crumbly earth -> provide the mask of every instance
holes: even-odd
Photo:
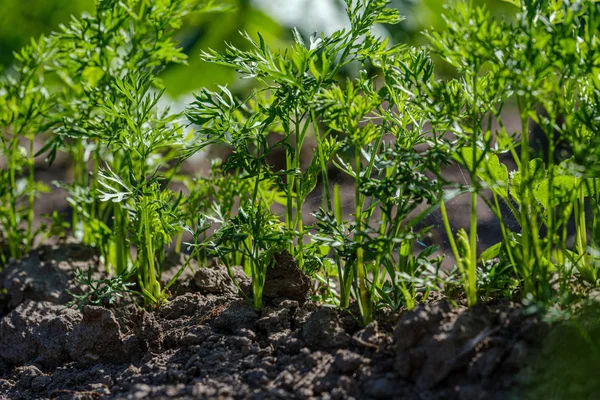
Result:
[[[537,398],[553,391],[553,372],[542,368],[549,355],[544,338],[552,338],[551,327],[539,316],[511,303],[486,304],[472,308],[454,307],[444,300],[396,313],[380,310],[374,323],[362,328],[351,312],[323,307],[306,300],[306,292],[291,290],[287,299],[281,288],[286,276],[272,274],[271,287],[264,290],[271,295],[263,312],[255,312],[247,298],[250,282],[237,271],[238,285],[234,284],[223,267],[213,266],[184,276],[167,304],[158,310],[146,311],[132,305],[115,308],[87,306],[80,310],[65,307],[64,288],[72,287],[72,268],[98,264],[92,252],[85,253],[80,246],[67,245],[42,248],[27,258],[6,268],[0,276],[0,280],[8,291],[0,316],[0,398],[13,399],[323,399],[516,399]],[[565,398],[592,399],[598,393],[596,379],[586,385],[570,390]],[[298,274],[284,254],[283,258],[291,275]]]

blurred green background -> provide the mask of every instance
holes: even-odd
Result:
[[[203,86],[212,87],[217,84],[233,84],[234,88],[242,83],[235,81],[234,71],[214,65],[208,65],[201,62],[197,56],[201,50],[210,47],[218,50],[224,48],[225,42],[233,43],[238,46],[245,46],[238,33],[241,29],[250,33],[260,32],[272,48],[282,47],[291,40],[291,27],[297,27],[305,36],[315,32],[330,33],[345,26],[346,22],[342,0],[222,0],[227,4],[234,5],[237,11],[231,12],[189,16],[177,37],[189,58],[187,66],[172,66],[163,71],[162,76],[170,96],[178,97]],[[28,43],[30,39],[60,29],[60,25],[68,23],[71,15],[79,15],[84,12],[94,13],[95,0],[2,0],[0,16],[0,67],[9,68],[14,58],[13,53]],[[381,27],[381,33],[390,36],[395,42],[422,43],[421,31],[432,26],[443,28],[442,12],[444,3],[450,0],[392,0],[392,4],[407,18],[401,25]],[[501,13],[513,7],[499,0],[479,0],[486,4],[496,13]]]

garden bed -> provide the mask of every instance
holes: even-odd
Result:
[[[470,308],[451,306],[444,298],[397,314],[380,310],[370,325],[361,329],[359,314],[321,306],[310,301],[301,301],[303,293],[289,289],[290,296],[269,298],[262,313],[255,312],[222,267],[203,268],[187,274],[173,290],[173,299],[154,312],[123,304],[118,307],[85,306],[80,310],[66,306],[65,288],[77,293],[77,287],[72,284],[73,268],[98,264],[96,255],[83,245],[44,246],[21,261],[8,266],[1,275],[8,293],[3,300],[4,309],[0,327],[0,396],[12,399],[56,398],[65,399],[111,398],[270,398],[293,399],[317,398],[432,399],[495,399],[524,398],[540,367],[541,349],[551,327],[540,316],[510,302],[487,303]],[[280,275],[266,279],[265,293],[281,294],[277,288],[286,287],[286,276]],[[239,280],[241,289],[250,292],[248,278]],[[584,387],[581,393],[593,393]]]
[[[600,391],[600,335],[598,291],[600,285],[600,83],[598,79],[600,15],[595,2],[533,2],[512,0],[514,16],[503,19],[469,1],[453,2],[445,13],[446,28],[426,32],[428,47],[394,43],[379,29],[404,19],[388,0],[344,0],[349,25],[329,35],[305,35],[294,29],[285,48],[262,35],[242,33],[242,41],[201,51],[202,62],[231,68],[248,84],[227,86],[225,81],[197,90],[183,112],[170,109],[160,72],[186,59],[174,36],[187,14],[227,10],[219,1],[169,0],[159,2],[98,0],[95,14],[74,18],[58,32],[31,42],[16,57],[16,63],[0,80],[0,398],[161,398],[594,399]],[[41,157],[50,164],[66,160],[69,170],[49,180],[67,198],[64,213],[47,201],[48,175],[39,173]],[[183,165],[198,157],[210,163],[210,171],[192,171]],[[212,149],[223,149],[228,157],[209,160]],[[536,148],[530,134],[534,127],[542,145]]]

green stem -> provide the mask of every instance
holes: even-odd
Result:
[[[250,274],[252,278],[253,306],[256,311],[261,311],[263,307],[263,301],[262,296],[266,271],[263,271],[259,262],[258,256],[259,252],[258,245],[255,239],[252,242],[244,241],[242,243],[248,256],[250,267]],[[256,232],[257,228],[252,225],[252,231]],[[251,225],[255,223],[255,221],[250,221]]]
[[[299,178],[295,180],[296,182],[296,213],[294,221],[294,229],[298,229],[298,240],[297,249],[294,249],[295,253],[295,257],[299,268],[303,270],[303,250],[304,244],[303,242],[304,230],[302,210],[305,199],[302,189],[302,178]],[[303,125],[301,132],[298,132],[299,124],[298,120],[300,117],[296,114],[296,142],[294,160],[294,165],[295,171],[300,171],[301,165],[301,151],[308,127],[312,121],[308,120]]]
[[[33,135],[29,135],[29,151],[27,163],[29,172],[28,177],[28,185],[29,189],[28,202],[27,229],[27,242],[25,251],[27,252],[33,245],[34,238],[33,235],[34,206],[35,196],[35,176],[34,153],[34,140]]]
[[[475,189],[471,194],[470,234],[470,241],[469,245],[470,249],[469,253],[470,259],[467,272],[468,276],[468,284],[469,288],[468,295],[468,303],[470,307],[477,303],[477,287],[476,276],[477,254],[476,250],[477,242],[477,202],[478,196]],[[472,179],[476,179],[474,176]]]
[[[10,256],[18,260],[21,256],[18,229],[17,211],[15,191],[16,189],[16,173],[14,163],[14,157],[9,157],[9,152],[7,152],[7,160],[9,171],[9,177],[11,185],[9,189],[10,193],[9,200],[9,211],[10,215],[9,217],[11,225],[8,232],[9,240]],[[13,145],[10,149],[15,149],[17,145]]]
[[[81,161],[83,157],[83,153],[81,149],[81,140],[79,140],[72,146],[73,166],[73,183],[75,186],[82,185],[80,173],[80,167]],[[78,211],[73,210],[72,219],[72,228],[74,233],[76,233],[78,228],[80,215]]]
[[[260,181],[260,176],[256,176],[255,178],[253,191],[252,200],[252,205],[255,206],[257,205],[258,194]]]
[[[286,174],[287,184],[286,212],[286,228],[291,231],[293,228],[293,202],[294,180],[294,175],[290,174]],[[290,151],[290,150],[286,148],[286,168],[289,172],[293,167],[293,156]],[[289,248],[290,254],[294,255],[294,247],[293,243],[289,243]],[[291,133],[287,132],[288,138],[290,137]]]
[[[140,269],[146,269],[147,282],[148,284],[147,289],[154,298],[159,304],[162,300],[160,285],[156,278],[156,272],[154,260],[155,253],[154,249],[150,223],[150,218],[148,214],[150,208],[148,204],[144,204],[144,208],[142,212],[142,221],[144,232],[145,243],[144,247],[145,257],[145,265],[140,265]]]
[[[477,257],[477,202],[478,198],[477,189],[477,170],[478,166],[477,151],[478,134],[480,127],[480,123],[477,117],[477,73],[474,73],[472,78],[473,92],[473,106],[472,115],[473,129],[471,141],[472,151],[472,161],[471,180],[473,187],[471,194],[470,230],[469,235],[470,241],[469,245],[470,249],[469,254],[470,259],[467,272],[469,289],[468,294],[468,303],[470,307],[477,303],[476,273]],[[475,67],[475,72],[479,69]]]
[[[253,299],[253,303],[255,311],[261,311],[263,307],[263,301],[262,296],[264,285],[264,275],[260,273],[259,268],[261,267],[258,265],[259,261],[253,256],[251,257],[252,273]]]
[[[127,246],[126,233],[126,218],[120,205],[115,203],[114,208],[114,222],[115,226],[113,238],[114,238],[116,247],[116,274],[120,275],[128,269],[128,260],[127,253],[129,250]],[[106,265],[107,269],[108,265]]]
[[[517,265],[516,260],[513,253],[513,250],[509,244],[512,242],[508,235],[508,229],[505,222],[501,211],[500,204],[498,200],[498,196],[494,193],[492,193],[496,210],[497,210],[497,214],[500,224],[501,231],[505,246],[504,246],[510,261],[513,268]],[[510,201],[507,198],[506,201]]]
[[[296,226],[298,231],[298,240],[295,258],[296,258],[297,264],[300,269],[303,269],[303,249],[304,245],[303,241],[304,233],[304,229],[302,215],[303,202],[304,202],[303,196],[301,194],[302,189],[301,184],[302,183],[300,179],[297,180],[296,189],[297,193],[296,197],[296,201],[297,217],[298,221]]]
[[[181,232],[177,234],[176,239],[175,248],[175,252],[176,254],[180,254],[181,250],[181,246],[183,237],[183,232]]]
[[[357,146],[355,150],[355,171],[356,175],[355,196],[355,209],[356,227],[355,240],[357,244],[356,265],[356,270],[358,279],[359,297],[359,304],[364,325],[366,325],[371,322],[372,314],[371,305],[366,286],[366,274],[363,259],[363,250],[362,246],[363,242],[360,232],[363,229],[362,224],[362,207],[363,201],[359,190],[360,186],[361,172],[362,165],[360,148]]]
[[[443,224],[445,229],[452,252],[455,258],[455,261],[464,280],[465,274],[464,268],[458,248],[454,239],[454,236],[451,229],[443,195],[440,198],[440,210],[442,217]]]
[[[324,197],[328,213],[332,211],[331,197],[330,194],[327,166],[324,157],[322,146],[322,141],[316,117],[314,110],[311,110],[311,118],[316,139],[316,151],[319,158],[322,177],[323,181],[323,185]]]
[[[350,303],[350,289],[352,278],[352,268],[344,268],[342,257],[334,253],[335,260],[337,268],[340,285],[340,308],[348,308]],[[333,188],[333,210],[337,225],[341,227],[342,219],[342,212],[341,197],[339,187],[336,183]]]
[[[585,215],[584,185],[579,181],[578,197],[575,203],[576,225],[576,245],[578,256],[578,265],[580,265],[579,269],[586,280],[591,282],[595,282],[595,274],[588,265],[587,254],[587,239]]]
[[[522,132],[521,139],[521,181],[519,189],[522,201],[520,212],[520,216],[522,232],[521,238],[522,244],[522,264],[524,283],[524,287],[525,295],[534,291],[531,273],[530,246],[530,216],[532,211],[530,206],[531,202],[528,188],[530,179],[529,174],[529,151],[528,128],[528,118],[525,114],[523,100],[521,97],[517,97],[521,118],[521,128]]]
[[[90,174],[91,177],[90,182],[90,190],[93,201],[90,207],[89,212],[90,216],[90,220],[94,221],[100,213],[98,209],[99,205],[97,193],[97,178],[99,167],[100,157],[99,150],[97,147],[94,152],[93,161],[93,168]],[[90,243],[93,239],[92,231],[91,228],[85,230],[84,239],[85,243]]]

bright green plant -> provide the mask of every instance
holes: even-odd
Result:
[[[171,38],[184,16],[195,11],[206,11],[214,8],[214,1],[182,0],[151,2],[144,0],[130,0],[123,2],[112,0],[98,0],[94,16],[86,15],[73,21],[52,36],[53,52],[44,72],[51,78],[54,105],[50,111],[53,135],[41,151],[52,162],[58,151],[65,151],[73,158],[73,183],[68,185],[63,182],[57,183],[70,193],[69,202],[74,209],[72,227],[77,238],[100,249],[106,266],[120,275],[131,260],[126,233],[128,229],[128,216],[117,207],[100,200],[99,174],[104,162],[116,173],[120,173],[124,162],[131,156],[115,144],[124,142],[130,128],[139,131],[139,127],[133,127],[107,113],[106,104],[121,106],[121,102],[127,101],[127,94],[121,83],[132,74],[157,74],[170,63],[184,63],[186,57]],[[140,157],[133,153],[134,163],[131,169],[137,174],[141,173],[140,162],[148,162],[148,170],[159,168],[165,160],[174,156],[158,157],[158,153]],[[133,114],[139,110],[129,110]],[[126,151],[132,151],[132,145]]]
[[[228,224],[231,219],[236,216],[236,210],[251,209],[253,204],[259,203],[263,204],[284,203],[281,193],[273,187],[273,181],[252,179],[246,175],[240,173],[239,167],[228,173],[224,165],[230,165],[231,160],[224,164],[220,159],[214,159],[212,165],[210,175],[206,177],[197,177],[193,179],[186,177],[179,177],[186,185],[190,193],[184,204],[184,211],[187,229],[195,238],[193,245],[194,249],[194,255],[198,257],[201,264],[207,264],[209,255],[215,255],[210,249],[210,240],[213,233]],[[244,266],[247,273],[251,271],[250,259],[241,252],[219,252],[219,259],[228,267],[235,265]],[[206,225],[210,222],[210,226]]]
[[[235,207],[244,208],[250,201],[253,186],[251,180],[238,179],[238,174],[224,172],[221,167],[223,161],[217,158],[212,161],[209,177],[199,176],[195,177],[177,176],[173,180],[179,180],[183,182],[189,192],[188,197],[183,204],[186,225],[195,239],[194,244],[196,245],[206,240],[210,232],[205,228],[207,223],[206,217],[218,216],[220,220],[227,221],[234,215]],[[207,264],[208,253],[203,245],[202,248],[196,248],[195,255],[198,256],[198,260],[201,265]],[[243,265],[243,260],[238,255],[238,258],[229,260],[228,265]],[[181,246],[183,235],[179,235],[176,246],[177,252]]]
[[[590,156],[597,139],[597,108],[593,109],[597,87],[597,69],[593,65],[598,44],[593,34],[600,25],[600,17],[593,1],[577,4],[522,1],[515,3],[521,10],[515,23],[495,20],[486,10],[466,2],[455,3],[449,10],[446,20],[449,29],[443,33],[430,33],[429,37],[436,51],[461,74],[461,78],[453,82],[460,109],[447,113],[448,127],[457,137],[455,160],[466,168],[470,173],[472,203],[470,232],[459,231],[456,242],[452,237],[444,204],[442,210],[453,250],[462,274],[469,304],[476,302],[476,199],[485,187],[492,190],[492,198],[481,197],[499,218],[503,241],[486,256],[504,254],[523,283],[523,293],[546,299],[552,295],[551,276],[556,272],[564,279],[576,268],[584,280],[597,283],[597,262],[593,261],[596,245],[588,238],[587,219],[596,227],[598,215],[597,168],[585,173],[588,162],[591,167],[598,162]],[[543,133],[548,144],[546,160],[534,157],[529,137],[529,124],[534,121]],[[505,128],[503,110],[505,105],[513,101],[517,104],[521,123],[521,132],[515,139]],[[559,142],[568,143],[574,156],[557,165]],[[567,247],[567,223],[572,218],[575,222],[575,247]],[[499,157],[506,152],[511,155],[517,167],[511,174]],[[514,218],[518,223],[517,231],[510,229],[507,220]],[[590,200],[592,218],[587,218],[586,199]],[[492,120],[497,122],[501,129],[492,134]],[[451,89],[434,88],[438,92],[446,92],[450,99]],[[422,87],[423,92],[430,98],[431,87]]]
[[[249,51],[243,51],[230,45],[224,54],[212,50],[203,53],[202,57],[205,61],[233,67],[246,78],[254,78],[261,86],[248,97],[255,100],[260,114],[253,114],[248,120],[260,126],[263,135],[274,131],[282,135],[282,139],[273,146],[265,146],[257,148],[265,155],[276,147],[283,147],[286,157],[285,182],[282,182],[286,197],[286,229],[298,231],[298,246],[290,245],[289,250],[298,259],[299,265],[303,265],[304,228],[302,210],[307,195],[314,189],[319,173],[325,182],[326,203],[330,204],[329,187],[326,172],[326,165],[334,150],[328,149],[326,137],[321,134],[317,116],[312,103],[319,90],[332,84],[341,68],[353,61],[366,59],[368,52],[385,51],[385,43],[369,34],[371,27],[377,23],[393,23],[398,21],[397,13],[386,7],[387,0],[347,2],[348,15],[352,23],[352,30],[339,31],[327,38],[312,36],[308,46],[297,30],[294,30],[295,45],[285,52],[275,52],[268,48],[261,36],[257,43],[249,35],[243,34],[252,47]],[[214,120],[209,117],[219,107],[228,109],[230,113],[240,108],[224,88],[221,94],[203,92],[189,114],[193,123],[214,125]],[[316,156],[312,159],[313,167],[301,172],[301,149],[311,127],[317,139]],[[206,98],[218,98],[221,104],[207,108],[204,103]],[[234,147],[234,156],[244,159],[247,149]],[[232,115],[220,119],[220,131],[231,122]],[[219,131],[219,127],[212,127],[211,131]],[[258,170],[254,169],[252,173],[257,174]],[[246,129],[253,125],[247,124]]]
[[[427,259],[436,249],[429,249],[416,258],[412,257],[413,244],[427,232],[413,229],[430,210],[437,205],[438,182],[427,177],[425,173],[435,166],[446,163],[447,154],[443,148],[437,147],[424,133],[422,121],[417,120],[418,114],[405,104],[406,94],[397,90],[394,84],[406,78],[392,65],[385,67],[384,72],[389,83],[378,91],[370,80],[363,76],[358,80],[358,91],[349,81],[344,92],[338,88],[322,92],[318,99],[324,122],[334,130],[348,133],[341,146],[354,151],[354,163],[345,161],[339,156],[335,165],[355,180],[355,222],[348,227],[348,233],[353,232],[351,239],[339,219],[321,212],[317,214],[319,235],[316,239],[342,251],[336,255],[341,284],[340,293],[342,305],[348,304],[351,284],[355,283],[364,323],[370,322],[374,306],[382,300],[396,309],[401,304],[413,308],[418,289],[428,290],[417,277],[427,270],[434,276],[437,272]],[[388,54],[375,56],[388,57],[395,56],[398,61],[420,68],[426,59],[424,54],[414,54],[393,49]],[[425,211],[413,217],[410,223],[406,223],[410,214],[423,203],[428,205]],[[414,147],[427,144],[428,150],[417,154]],[[425,68],[424,74],[431,75],[431,69]],[[393,145],[386,144],[386,140],[393,140]]]
[[[268,268],[276,268],[273,259],[274,254],[282,251],[287,247],[291,237],[290,233],[286,231],[284,226],[279,220],[278,216],[272,212],[262,203],[255,204],[251,203],[246,209],[241,208],[235,217],[228,220],[216,220],[221,224],[221,228],[214,235],[213,247],[216,255],[222,260],[228,260],[227,254],[234,253],[242,254],[247,260],[247,266],[246,271],[252,279],[253,301],[254,309],[258,311],[262,310],[263,304],[263,289]],[[228,268],[232,267],[226,263]]]
[[[107,163],[106,170],[99,169],[99,199],[103,202],[109,202],[113,205],[112,212],[118,225],[114,228],[123,244],[118,247],[114,263],[117,276],[133,270],[137,271],[141,291],[151,304],[161,304],[164,300],[167,287],[163,289],[160,284],[160,275],[165,256],[166,247],[183,228],[181,207],[182,195],[177,195],[167,188],[169,177],[174,173],[167,164],[168,157],[183,139],[182,130],[176,122],[177,114],[170,115],[168,109],[159,112],[156,107],[163,91],[151,93],[152,78],[147,75],[140,77],[133,74],[127,81],[117,81],[117,91],[122,94],[122,99],[118,104],[107,100],[105,106],[101,107],[103,119],[96,124],[90,124],[94,132],[98,132],[98,139],[112,150],[112,154],[122,154],[124,158]],[[131,244],[138,250],[133,265],[129,265],[129,254]]]
[[[219,92],[202,91],[187,112],[189,119],[200,127],[198,138],[202,148],[208,141],[230,144],[233,154],[223,166],[242,171],[242,177],[259,181],[273,180],[284,193],[286,230],[297,232],[297,246],[289,244],[289,250],[297,259],[300,266],[305,269],[305,231],[302,210],[306,197],[314,190],[320,174],[323,184],[325,209],[317,214],[320,246],[311,246],[310,269],[314,270],[316,253],[323,255],[323,249],[332,248],[335,254],[341,306],[348,307],[353,289],[357,295],[364,323],[371,321],[376,296],[374,288],[382,286],[385,280],[378,272],[385,256],[389,268],[397,270],[397,262],[393,255],[399,245],[394,240],[410,231],[399,226],[423,197],[409,197],[427,184],[426,179],[407,189],[381,199],[376,198],[371,177],[376,159],[384,148],[382,141],[387,130],[392,129],[397,119],[403,119],[405,129],[411,121],[407,115],[395,115],[383,106],[384,102],[402,103],[402,96],[394,97],[395,91],[388,86],[388,96],[379,94],[370,80],[363,72],[357,82],[347,81],[344,89],[336,82],[340,69],[352,62],[372,63],[383,68],[390,68],[385,63],[402,57],[402,46],[390,47],[386,40],[373,36],[370,31],[376,23],[396,23],[401,19],[394,10],[386,8],[388,1],[360,1],[346,3],[351,30],[337,32],[328,37],[311,37],[308,46],[295,30],[295,45],[286,52],[271,52],[260,36],[258,43],[245,34],[253,49],[245,52],[230,45],[224,55],[211,50],[202,56],[207,61],[234,67],[244,76],[255,79],[261,85],[244,100],[238,100],[223,86]],[[339,158],[338,166],[355,180],[355,222],[347,226],[341,219],[340,210],[334,218],[334,209],[339,209],[339,200],[331,197],[326,164],[343,148],[353,152],[351,164]],[[380,183],[381,188],[414,167],[408,157],[402,168],[393,167],[394,160],[381,161],[377,168],[383,179],[387,174],[390,181]],[[314,133],[316,140],[315,154],[306,170],[301,170],[301,149],[308,133]],[[286,170],[274,172],[266,158],[275,147],[282,147],[286,155]],[[387,214],[376,232],[369,221],[383,201],[387,203]],[[373,232],[393,235],[386,245],[369,238]],[[411,147],[420,143],[417,130],[414,142],[407,141],[401,151],[403,155],[415,152]],[[280,134],[283,138],[274,145],[268,145],[267,136],[272,133]],[[392,216],[392,210],[404,197],[406,206]],[[252,197],[253,205],[265,198],[256,191]],[[401,129],[395,129],[397,138],[407,134]],[[408,236],[405,243],[411,244],[417,236]],[[382,118],[384,123],[369,122]],[[197,151],[192,144],[190,152]]]
[[[364,255],[365,225],[362,218],[366,216],[363,210],[364,204],[364,196],[361,190],[361,180],[363,176],[368,177],[371,173],[375,155],[371,154],[367,168],[363,171],[362,151],[374,142],[374,149],[378,148],[384,134],[373,123],[359,124],[380,104],[381,100],[378,96],[366,96],[356,90],[352,82],[347,82],[345,91],[336,86],[329,90],[323,91],[318,100],[320,106],[319,111],[323,112],[325,123],[334,130],[347,133],[345,147],[352,149],[354,153],[354,163],[339,161],[339,168],[355,179],[355,223],[352,244],[353,250],[346,259],[345,267],[349,269],[347,273],[357,284],[360,311],[364,321],[368,323],[372,317],[372,302],[367,280],[368,268],[365,264]],[[349,287],[341,287],[341,305],[346,308],[349,302]],[[349,285],[345,281],[343,285]]]
[[[19,55],[16,71],[3,78],[1,91],[2,151],[8,169],[2,171],[2,234],[8,251],[2,253],[2,264],[10,257],[18,258],[30,248],[36,235],[32,228],[34,199],[43,186],[34,181],[34,136],[50,129],[52,133],[41,151],[51,163],[59,151],[66,151],[73,159],[73,184],[57,183],[70,193],[69,203],[74,207],[72,227],[76,236],[86,244],[98,247],[107,270],[119,276],[137,273],[140,289],[149,303],[159,304],[164,301],[166,288],[160,287],[160,275],[166,246],[183,227],[179,205],[183,197],[163,188],[177,171],[167,164],[174,158],[178,142],[183,139],[182,132],[174,121],[179,116],[157,111],[157,104],[163,92],[151,93],[152,76],[171,62],[183,62],[185,57],[170,38],[183,16],[192,11],[210,9],[214,2],[178,0],[164,2],[99,0],[97,4],[95,16],[84,15],[57,33],[33,43]],[[137,247],[137,256],[132,258],[131,247]]]
[[[452,132],[456,134],[458,139],[457,147],[460,154],[464,156],[462,160],[468,167],[469,176],[472,183],[470,221],[468,236],[465,230],[458,232],[456,243],[451,239],[453,251],[464,279],[468,303],[473,306],[477,301],[476,275],[477,255],[477,202],[480,188],[477,183],[477,168],[482,160],[478,156],[478,149],[485,145],[482,125],[495,105],[506,98],[506,91],[493,91],[488,82],[494,82],[496,70],[492,68],[488,73],[485,69],[497,55],[498,46],[504,45],[505,32],[502,25],[491,19],[489,12],[462,1],[450,9],[450,13],[446,20],[448,28],[443,34],[435,33],[429,35],[433,45],[441,54],[443,58],[455,66],[461,75],[456,87],[462,98],[459,104],[464,105],[464,110],[450,109],[447,116],[449,122],[453,125]],[[448,226],[447,215],[444,204],[442,210],[445,225]],[[469,25],[463,25],[467,20]]]
[[[114,257],[115,247],[122,242],[109,228],[111,219],[115,217],[117,229],[123,224],[119,216],[114,216],[104,208],[98,197],[98,172],[102,160],[115,156],[90,131],[90,123],[100,118],[99,109],[107,99],[116,102],[121,94],[116,91],[115,83],[133,71],[139,73],[158,72],[169,63],[185,61],[185,56],[172,40],[171,35],[180,24],[183,16],[193,11],[205,11],[217,8],[214,1],[176,0],[166,2],[99,0],[93,16],[86,14],[79,18],[73,18],[69,25],[61,27],[61,31],[34,41],[17,55],[15,66],[0,78],[0,128],[2,132],[2,155],[7,161],[1,172],[2,185],[0,215],[2,222],[1,236],[3,244],[0,265],[10,257],[18,258],[30,248],[37,233],[33,228],[33,207],[36,196],[46,188],[34,179],[34,136],[44,135],[45,144],[38,154],[45,154],[51,163],[59,151],[66,151],[73,159],[73,184],[58,183],[71,193],[69,201],[74,210],[72,226],[78,238],[85,243],[99,247],[105,256],[107,265]],[[117,253],[124,254],[129,251],[123,247]]]
[[[38,194],[47,191],[45,185],[35,180],[35,161],[34,142],[36,135],[44,130],[47,122],[46,114],[51,105],[48,92],[44,86],[40,71],[50,56],[52,46],[43,37],[37,41],[32,41],[30,45],[15,55],[17,62],[14,72],[0,77],[0,154],[2,158],[0,173],[0,247],[0,267],[6,263],[9,258],[20,258],[32,247],[36,234],[33,226],[34,216],[34,201]]]
[[[597,286],[600,261],[600,114],[599,44],[600,14],[594,1],[558,2],[511,1],[517,12],[515,20],[500,20],[471,1],[454,2],[446,11],[446,30],[427,33],[433,51],[456,72],[455,78],[439,79],[428,49],[392,44],[371,32],[377,24],[394,24],[402,19],[386,0],[345,0],[350,27],[327,36],[312,35],[307,41],[294,29],[294,43],[286,50],[271,50],[262,36],[242,35],[250,50],[229,45],[224,52],[204,51],[201,60],[237,69],[241,77],[253,79],[249,91],[242,95],[220,85],[216,91],[201,89],[182,116],[160,106],[164,88],[155,75],[169,63],[183,63],[185,57],[170,38],[184,14],[213,7],[213,1],[171,0],[161,2],[100,0],[95,15],[79,18],[56,34],[33,43],[21,52],[13,72],[3,75],[0,85],[1,172],[0,177],[0,265],[29,251],[39,231],[34,229],[34,201],[44,187],[35,181],[33,141],[40,134],[46,140],[41,152],[51,161],[63,150],[73,159],[73,181],[56,183],[69,191],[74,235],[86,244],[97,247],[111,278],[101,282],[78,274],[93,290],[76,298],[77,303],[104,301],[120,291],[143,296],[146,305],[161,306],[178,275],[165,285],[160,279],[167,249],[173,244],[178,253],[185,239],[192,253],[179,274],[194,256],[203,264],[216,255],[229,269],[240,264],[252,279],[254,309],[263,308],[262,294],[268,269],[275,267],[273,254],[288,250],[302,269],[318,281],[315,299],[347,309],[356,300],[363,324],[368,324],[379,307],[412,308],[433,290],[463,290],[468,306],[497,295],[510,296],[519,291],[526,299],[549,300],[559,291],[570,291],[573,277]],[[210,177],[179,176],[182,162],[211,145],[227,145],[232,153],[223,161],[213,163]],[[456,266],[444,279],[437,245],[423,246],[430,231],[424,219],[438,207]],[[486,250],[478,243],[477,210],[488,206],[497,218],[502,233],[498,243]],[[454,231],[446,204],[459,194],[470,196],[469,225]],[[319,185],[323,200],[314,225],[306,225],[305,203]],[[344,172],[352,194],[342,200],[340,185],[330,185],[329,169]],[[544,154],[536,154],[528,134],[534,123],[548,144]],[[464,183],[448,182],[443,168],[451,163],[466,171]],[[59,235],[66,225],[55,212],[45,233]],[[508,131],[507,110],[516,108],[521,128],[515,133]],[[278,151],[284,154],[285,167],[279,168],[272,162]],[[314,134],[314,152],[302,151]],[[131,276],[137,278],[137,287],[129,289]],[[192,133],[183,129],[186,123],[195,124]],[[352,203],[350,214],[341,203]]]
[[[81,293],[77,293],[67,289],[67,292],[74,298],[66,305],[76,307],[81,309],[86,305],[92,304],[98,306],[114,305],[119,298],[124,298],[125,295],[137,294],[133,289],[134,283],[129,281],[128,276],[119,276],[107,278],[93,278],[93,267],[89,267],[86,271],[79,269],[75,271],[74,282],[86,289]]]

